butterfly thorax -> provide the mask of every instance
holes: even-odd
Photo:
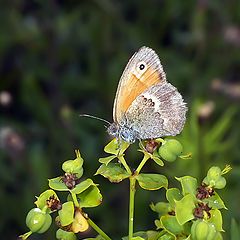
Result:
[[[119,124],[114,122],[108,127],[107,132],[111,135],[117,138],[117,139],[121,139],[126,142],[130,143],[134,143],[137,138],[137,132],[130,127],[126,124]]]

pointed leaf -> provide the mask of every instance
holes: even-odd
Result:
[[[108,153],[116,155],[122,155],[126,150],[129,146],[130,144],[126,142],[125,143],[122,139],[120,142],[115,138],[105,146],[104,149],[105,152]]]
[[[103,164],[108,165],[112,160],[116,158],[116,155],[112,155],[107,157],[101,158],[100,157],[99,162]]]
[[[190,193],[190,194],[194,194],[194,195],[196,194],[197,184],[197,179],[190,176],[186,176],[178,178],[176,176],[176,179],[181,183],[182,189],[182,193],[184,196]]]
[[[193,211],[195,207],[196,196],[195,198],[195,196],[191,194],[187,194],[187,195],[183,197],[180,201],[176,201],[176,208],[175,206],[176,217],[180,225],[182,225],[190,220],[194,219]]]
[[[69,201],[67,202],[66,202],[62,205],[62,209],[58,211],[60,223],[61,223],[61,226],[66,226],[72,223],[74,219],[74,206],[73,202]]]
[[[148,190],[157,190],[163,187],[166,189],[168,185],[168,181],[166,177],[164,175],[156,174],[142,174],[144,173],[137,175],[136,178],[139,184],[143,189]]]
[[[220,197],[215,191],[214,194],[214,195],[209,198],[204,199],[203,202],[208,203],[209,207],[211,207],[213,209],[223,209],[221,208],[227,209],[223,201]]]
[[[65,182],[64,184],[61,177],[57,177],[55,178],[49,179],[49,187],[55,190],[60,191],[69,191],[69,190],[65,184]]]
[[[82,208],[87,207],[95,207],[101,204],[102,200],[102,196],[100,192],[100,191],[97,186],[91,186],[83,192],[77,195],[77,196],[80,201],[79,200],[81,209]]]
[[[214,125],[207,133],[204,138],[206,140],[202,142],[204,142],[208,144],[210,144],[218,142],[221,140],[231,126],[231,121],[232,117],[236,114],[237,109],[235,107],[231,107],[233,108],[230,108],[226,111],[225,112]]]
[[[131,175],[124,169],[123,169],[119,163],[109,163],[107,166],[104,164],[101,165],[95,174],[96,175],[100,174],[106,178],[108,178],[110,182],[112,182],[116,183],[120,182],[125,179],[129,177]]]
[[[92,185],[95,185],[91,179],[87,179],[83,181],[76,185],[75,188],[74,188],[70,191],[76,194],[78,194],[84,191],[89,187]]]
[[[166,193],[166,197],[169,202],[172,208],[173,207],[174,209],[175,205],[175,201],[177,200],[178,201],[183,197],[182,194],[181,194],[179,189],[175,188],[169,188],[171,189],[167,189]]]

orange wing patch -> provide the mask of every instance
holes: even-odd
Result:
[[[140,78],[137,78],[132,72],[130,77],[124,86],[123,85],[120,92],[119,93],[120,97],[119,95],[116,111],[116,120],[119,122],[124,114],[135,99],[147,89],[152,86],[162,81],[159,72],[150,68],[148,68],[143,74]]]

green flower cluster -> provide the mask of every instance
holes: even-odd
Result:
[[[49,189],[45,191],[39,196],[35,202],[37,207],[29,211],[26,218],[26,224],[30,231],[20,236],[24,240],[28,238],[33,233],[43,233],[48,230],[52,222],[52,214],[56,212],[55,222],[59,228],[56,233],[56,238],[63,240],[76,240],[77,238],[75,234],[77,233],[86,231],[89,227],[89,217],[84,213],[83,208],[95,207],[102,203],[102,196],[96,184],[90,179],[82,180],[83,170],[83,160],[79,151],[76,151],[76,159],[66,161],[61,165],[64,172],[64,176],[57,177],[49,180]],[[58,197],[56,191],[60,191],[68,193],[66,201],[62,202]]]

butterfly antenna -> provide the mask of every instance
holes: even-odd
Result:
[[[110,125],[111,123],[108,121],[104,119],[94,116],[86,114],[81,114],[78,116],[83,117],[87,117],[99,120],[104,122]]]

